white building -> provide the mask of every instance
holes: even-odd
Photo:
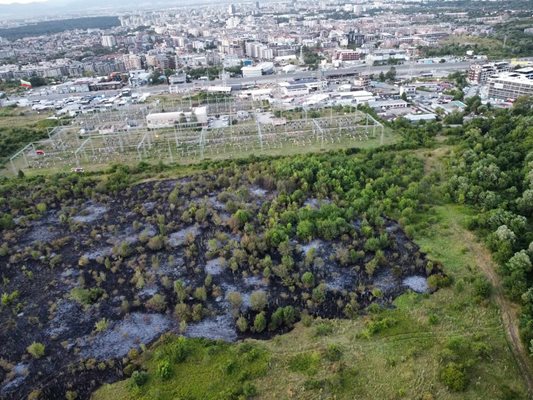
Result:
[[[271,74],[274,72],[274,64],[271,62],[265,62],[259,64],[255,66],[251,66],[243,67],[242,70],[242,74],[244,78],[257,77],[264,75]]]
[[[491,99],[507,100],[508,99],[515,99],[521,96],[533,96],[533,68],[529,67],[530,68],[524,68],[511,72],[504,72],[488,78],[488,97]]]
[[[91,83],[95,80],[85,79],[81,79],[79,80],[66,82],[55,86],[51,89],[59,93],[80,93],[89,92]]]
[[[263,88],[265,89],[260,89],[246,90],[242,91],[239,95],[240,98],[250,98],[254,101],[266,100],[270,100],[272,96],[272,89],[268,88]]]
[[[400,99],[400,100],[391,99],[389,100],[372,100],[368,101],[368,106],[376,110],[385,110],[403,108],[407,108],[408,104],[406,101]]]
[[[468,81],[473,84],[485,84],[490,76],[501,72],[505,72],[510,70],[510,64],[506,62],[497,62],[499,63],[479,64],[474,64],[470,66],[468,74]]]
[[[296,83],[282,82],[278,85],[282,88],[281,89],[284,97],[302,96],[310,94],[309,93],[309,89],[305,84],[301,83]]]
[[[409,58],[405,51],[400,50],[388,49],[382,50],[377,50],[373,53],[367,55],[365,59],[366,63],[370,65],[377,64],[387,64],[390,60],[394,60],[400,63],[409,60]]]
[[[115,37],[111,35],[103,35],[102,38],[101,42],[103,47],[111,48],[116,46],[117,43]]]
[[[245,52],[248,57],[267,60],[272,60],[274,57],[273,50],[266,45],[262,43],[256,42],[246,42],[245,47]]]
[[[207,123],[207,107],[197,107],[191,112],[180,112],[182,111],[159,113],[151,113],[146,116],[147,127],[151,129],[171,128],[180,123],[200,124],[203,125]]]
[[[408,114],[404,116],[404,117],[412,123],[414,123],[422,121],[432,121],[436,120],[436,114],[431,113],[427,113],[425,114]]]
[[[334,99],[335,103],[340,105],[357,104],[363,104],[369,101],[374,100],[374,95],[370,92],[363,90],[357,90],[359,91],[340,92],[336,93]]]

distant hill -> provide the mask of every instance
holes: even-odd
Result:
[[[11,28],[4,29],[0,29],[0,36],[12,40],[30,36],[35,36],[58,33],[69,30],[78,29],[107,29],[121,25],[117,16],[106,17],[91,17],[67,19],[50,21],[44,21],[33,24]]]
[[[20,20],[30,18],[36,18],[68,16],[73,18],[92,15],[116,15],[123,12],[130,12],[138,10],[144,10],[153,9],[159,7],[180,7],[221,4],[226,4],[235,0],[140,0],[133,3],[128,0],[116,0],[112,2],[105,0],[92,0],[88,2],[84,0],[50,0],[43,2],[28,3],[22,4],[18,3],[6,4],[0,4],[0,19],[9,20]],[[265,3],[267,0],[262,0],[261,3]]]

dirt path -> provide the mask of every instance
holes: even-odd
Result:
[[[503,292],[503,289],[500,277],[496,271],[496,266],[488,250],[481,244],[477,240],[474,234],[470,231],[464,230],[463,234],[470,251],[475,254],[478,266],[493,286],[494,295],[496,302],[500,309],[502,321],[509,345],[526,383],[530,400],[533,399],[533,370],[528,351],[525,347],[520,337],[519,330],[518,307],[507,299]]]
[[[493,293],[496,303],[500,310],[502,322],[505,332],[508,344],[515,359],[526,384],[528,392],[528,398],[533,400],[533,367],[529,355],[529,351],[524,345],[520,337],[519,330],[518,306],[507,299],[504,293],[501,279],[497,272],[497,266],[494,262],[488,249],[478,241],[475,235],[454,221],[453,228],[463,238],[469,249],[475,256],[477,265],[493,286]],[[418,155],[425,155],[424,160],[424,169],[425,175],[434,172],[442,172],[443,167],[442,162],[442,158],[451,148],[451,146],[442,146],[438,148]]]

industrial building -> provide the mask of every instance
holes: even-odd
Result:
[[[198,125],[196,124],[204,125],[208,123],[207,112],[207,107],[197,107],[191,112],[182,112],[182,111],[158,113],[151,113],[146,116],[147,127],[151,129],[171,128],[179,124],[185,124],[183,123]]]
[[[403,108],[407,108],[408,104],[407,102],[401,99],[390,99],[386,100],[372,100],[368,101],[368,105],[372,108],[376,110],[385,110]]]
[[[255,66],[251,66],[243,67],[242,70],[242,74],[244,78],[255,77],[271,74],[274,72],[274,64],[271,62],[265,62],[259,64]]]

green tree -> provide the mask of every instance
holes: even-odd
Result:
[[[385,75],[385,79],[389,81],[394,81],[396,77],[396,69],[395,67],[391,67],[389,70]],[[381,75],[380,76],[381,78]]]
[[[29,78],[29,82],[31,83],[32,87],[36,87],[45,86],[47,83],[45,79],[41,77],[35,76],[33,76]]]

